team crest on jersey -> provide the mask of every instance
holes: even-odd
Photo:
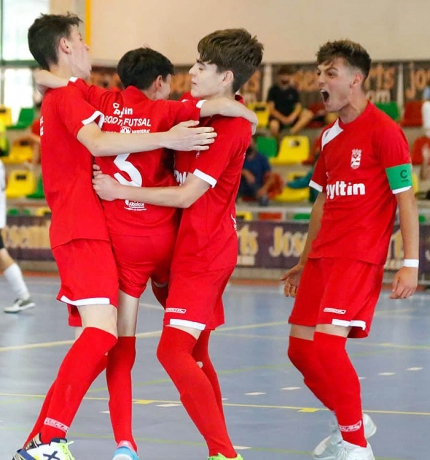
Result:
[[[361,149],[354,149],[352,150],[351,159],[351,168],[354,169],[358,169],[360,165],[361,161],[361,157],[362,151]]]

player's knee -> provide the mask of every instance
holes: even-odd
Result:
[[[305,360],[306,360],[308,351],[304,345],[306,344],[304,340],[295,338],[296,337],[290,337],[289,344],[287,352],[287,355],[291,362],[297,369],[301,371]]]

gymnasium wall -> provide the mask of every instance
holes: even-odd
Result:
[[[429,0],[363,0],[356,2],[341,0],[167,0],[129,0],[122,2],[115,0],[91,0],[91,51],[95,63],[112,64],[126,51],[146,44],[165,54],[176,64],[192,64],[196,57],[196,46],[199,38],[216,29],[232,27],[244,27],[257,36],[265,45],[265,62],[313,62],[317,48],[329,39],[349,38],[362,43],[368,50],[374,60],[427,60],[430,56],[430,26],[429,22],[430,4]],[[82,0],[52,0],[58,9],[63,4],[75,4],[82,9]]]

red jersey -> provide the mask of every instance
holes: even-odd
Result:
[[[80,79],[74,82],[84,93],[89,103],[98,108],[105,116],[102,130],[110,132],[133,133],[146,133],[167,131],[179,122],[190,120],[198,120],[200,115],[200,104],[196,101],[181,102],[177,101],[151,100],[136,87],[131,86],[123,91],[109,91],[96,86],[89,86]],[[170,230],[177,225],[176,208],[164,207],[127,200],[102,201],[110,233],[121,235],[143,235],[160,234]],[[144,187],[164,187],[176,185],[173,174],[166,166],[166,153],[164,149],[158,149],[153,151],[96,158],[96,162],[101,168],[103,172],[113,177],[121,183],[125,185]]]
[[[97,239],[108,240],[108,233],[101,203],[93,189],[92,182],[92,172],[93,158],[89,151],[77,140],[76,136],[82,127],[92,122],[101,120],[102,114],[89,105],[77,88],[67,87],[47,91],[42,103],[40,127],[42,157],[41,161],[44,189],[47,202],[52,212],[52,218],[50,228],[50,239],[52,248],[75,239]]]
[[[172,265],[172,270],[185,269],[189,271],[214,270],[235,266],[237,262],[238,244],[236,229],[236,214],[235,201],[240,182],[241,173],[246,151],[251,141],[251,127],[249,122],[243,118],[231,118],[218,116],[201,119],[201,126],[212,126],[217,134],[217,138],[207,151],[199,152],[176,152],[175,157],[175,177],[179,185],[185,182],[187,174],[192,173],[209,184],[211,188],[191,206],[183,210]]]
[[[309,257],[315,258],[328,257],[338,257],[355,259],[376,264],[385,264],[389,244],[393,229],[397,204],[395,194],[410,188],[409,181],[406,187],[390,187],[387,175],[390,169],[404,164],[410,175],[410,155],[407,141],[400,127],[384,113],[369,102],[363,113],[352,122],[344,124],[338,119],[322,133],[321,154],[316,166],[310,185],[318,191],[324,191],[327,195],[320,229],[313,243]]]

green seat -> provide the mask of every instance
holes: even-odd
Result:
[[[269,158],[276,157],[278,152],[278,147],[276,139],[273,137],[258,136],[256,141],[257,147],[257,151],[258,151],[263,154],[267,157]]]
[[[27,196],[28,199],[44,199],[45,197],[43,185],[43,180],[41,174],[37,181],[36,186],[36,188],[35,192],[28,195]]]
[[[298,221],[309,221],[310,219],[310,213],[298,213],[293,216],[293,220]]]
[[[390,101],[388,102],[376,102],[375,105],[378,108],[388,115],[392,119],[397,122],[400,120],[400,112],[399,107],[396,101]]]
[[[26,108],[21,108],[19,116],[18,121],[15,125],[11,125],[7,126],[8,131],[9,130],[13,130],[24,129],[28,127],[33,123],[35,116],[35,112],[34,108],[30,107]]]

